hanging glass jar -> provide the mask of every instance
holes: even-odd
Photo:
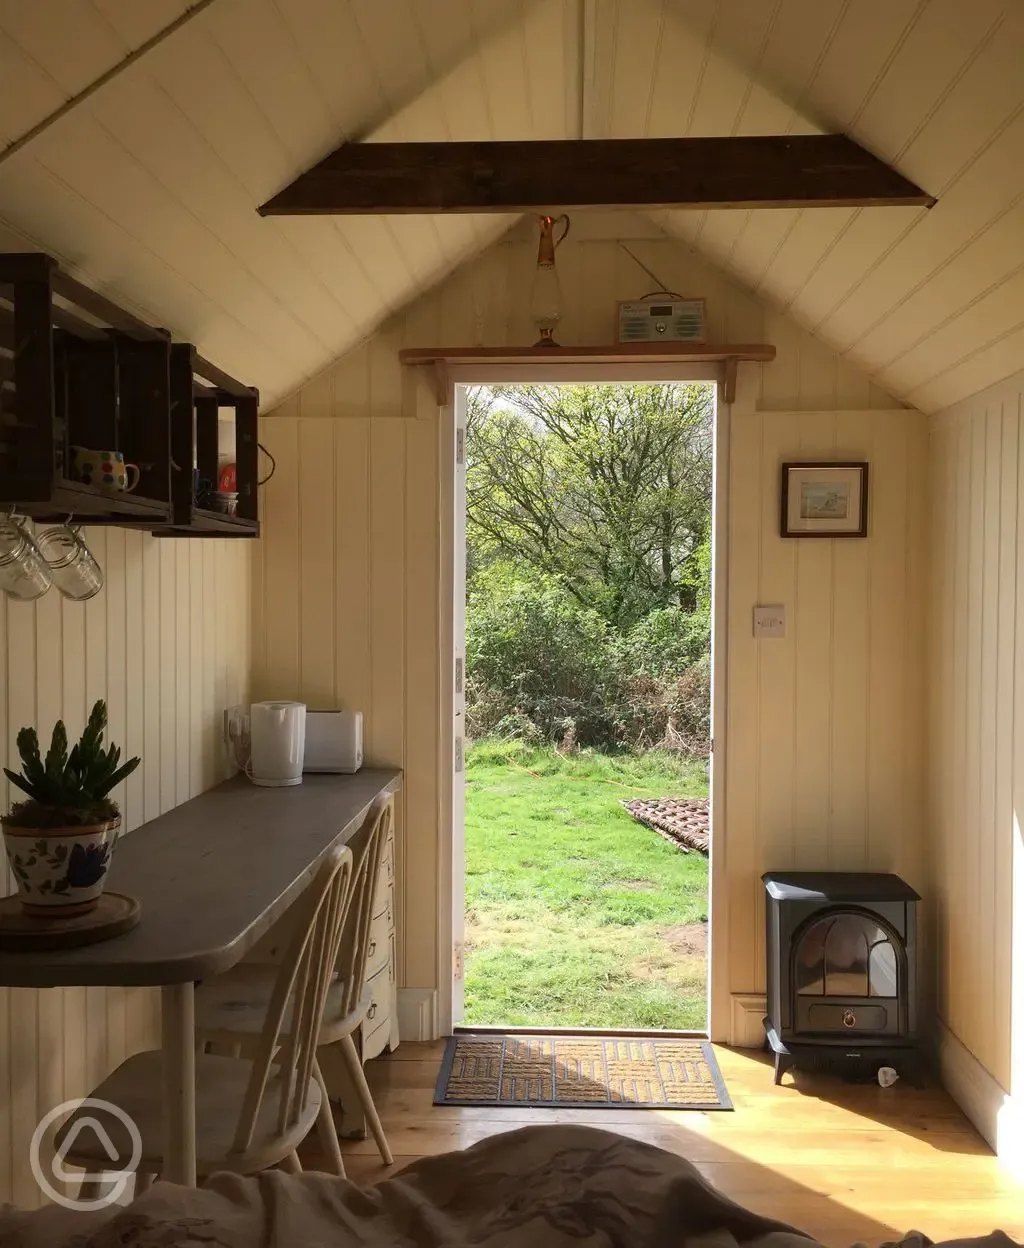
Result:
[[[0,588],[11,597],[24,601],[32,601],[41,597],[50,588],[52,581],[47,565],[32,536],[20,521],[9,515],[0,520]]]
[[[37,534],[37,544],[46,563],[53,582],[62,595],[74,601],[84,601],[93,597],[103,588],[104,579],[102,570],[80,533],[78,527],[65,524],[43,530]]]

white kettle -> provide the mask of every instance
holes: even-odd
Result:
[[[290,701],[265,701],[252,704],[250,711],[250,778],[254,784],[269,787],[283,787],[301,784],[305,750],[306,707],[305,703]]]

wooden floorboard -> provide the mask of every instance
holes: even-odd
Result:
[[[377,1182],[422,1157],[466,1147],[480,1140],[531,1123],[583,1122],[648,1142],[690,1159],[719,1190],[751,1209],[798,1226],[825,1244],[847,1246],[858,1240],[873,1244],[897,1238],[911,1228],[922,1230],[934,1240],[984,1234],[998,1226],[1024,1241],[1024,1189],[1008,1174],[945,1092],[936,1086],[918,1090],[902,1082],[885,1091],[874,1084],[852,1085],[827,1076],[799,1074],[797,1085],[773,1086],[771,1066],[763,1054],[717,1047],[716,1051],[736,1112],[633,1110],[549,1110],[433,1107],[432,1096],[444,1045],[402,1043],[395,1054],[369,1063],[366,1072],[395,1157],[394,1167],[384,1168],[372,1139],[342,1141],[349,1178],[364,1185]],[[310,1169],[318,1162],[312,1138],[303,1160]]]

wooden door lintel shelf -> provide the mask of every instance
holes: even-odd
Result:
[[[737,365],[741,362],[769,363],[775,359],[776,350],[773,344],[649,343],[645,342],[588,346],[524,347],[435,347],[402,349],[399,353],[401,364],[413,366],[434,366],[439,404],[450,401],[451,385],[447,370],[452,366],[550,363],[573,364],[630,363],[671,364],[685,361],[722,364],[723,399],[727,403],[734,402]]]

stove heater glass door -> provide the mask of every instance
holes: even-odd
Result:
[[[814,922],[799,939],[793,962],[797,994],[801,996],[815,996],[895,999],[898,994],[898,960],[888,933],[873,918],[857,913],[841,912],[827,915]]]

